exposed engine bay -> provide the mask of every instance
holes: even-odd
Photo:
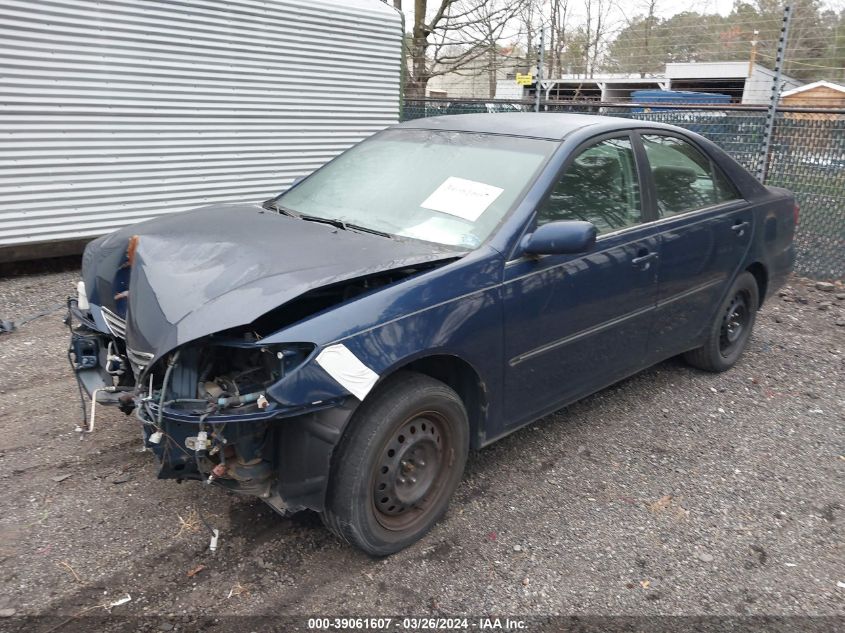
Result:
[[[292,435],[278,426],[298,415],[323,411],[342,404],[347,397],[296,407],[283,406],[268,394],[268,389],[306,361],[315,351],[315,344],[261,345],[259,335],[252,331],[242,333],[239,339],[229,335],[209,338],[171,352],[148,367],[138,363],[144,359],[127,348],[125,340],[96,330],[93,320],[79,309],[77,300],[70,300],[71,315],[81,323],[73,329],[69,357],[80,381],[92,397],[89,419],[77,429],[84,435],[93,431],[97,404],[114,404],[140,422],[144,446],[155,454],[160,466],[158,478],[201,480],[236,492],[258,496],[282,513],[307,507],[302,505],[292,507],[279,496],[279,444],[283,435]]]

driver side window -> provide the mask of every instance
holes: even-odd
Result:
[[[628,137],[604,140],[582,151],[566,170],[549,197],[538,210],[536,220],[537,226],[554,221],[567,220],[583,220],[591,222],[597,227],[599,234],[610,232],[636,225],[642,221],[642,206],[633,148]]]

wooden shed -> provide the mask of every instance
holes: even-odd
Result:
[[[796,161],[800,155],[801,164],[824,166],[830,162],[828,155],[840,155],[842,151],[840,140],[843,122],[842,115],[834,112],[845,109],[845,86],[826,81],[818,81],[781,93],[780,107],[812,108],[812,111],[786,111],[775,129],[773,144],[781,147],[792,155]]]
[[[836,109],[845,109],[845,86],[822,80],[783,92],[781,96],[781,105],[787,107],[829,108]]]

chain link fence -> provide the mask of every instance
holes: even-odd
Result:
[[[800,221],[796,239],[797,252],[796,273],[818,279],[845,279],[845,114],[841,111],[796,111],[777,112],[772,136],[765,184],[787,188],[794,192],[801,208]],[[637,105],[566,102],[548,102],[541,105],[542,112],[571,112],[615,116],[673,124],[697,133],[712,140],[752,173],[756,172],[764,146],[767,113],[765,108],[703,108],[697,109],[662,107],[650,110]],[[535,103],[527,101],[419,99],[405,101],[402,120],[453,114],[535,111]]]
[[[796,269],[799,274],[822,279],[842,279],[845,275],[845,114],[797,113],[785,112],[777,115],[773,133],[768,174],[765,180],[766,184],[785,187],[793,191],[801,207],[800,222],[796,240],[798,248]]]

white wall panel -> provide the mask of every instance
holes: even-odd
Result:
[[[399,112],[402,25],[397,11],[377,0],[4,0],[0,18],[0,246],[96,236],[123,225],[211,203],[264,200],[366,136],[396,122]]]

